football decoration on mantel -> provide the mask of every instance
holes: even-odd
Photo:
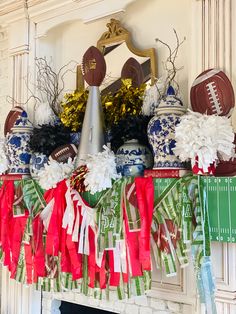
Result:
[[[132,86],[134,87],[138,87],[142,84],[144,80],[144,76],[141,65],[135,58],[131,57],[125,63],[122,69],[121,74],[121,78],[126,79],[132,79]]]
[[[101,97],[99,87],[105,77],[106,73],[106,65],[104,57],[100,51],[96,47],[92,46],[85,52],[82,61],[82,72],[85,80],[89,85],[89,93],[83,123],[79,147],[78,151],[77,166],[80,166],[86,164],[86,161],[89,155],[93,155],[102,152],[105,143],[104,130],[104,121],[102,108],[101,101]]]
[[[102,82],[104,79],[106,72],[106,65],[104,57],[100,50],[93,46],[91,46],[85,53],[82,60],[82,70],[84,79],[90,87],[91,86],[100,86]]]
[[[21,115],[24,110],[24,109],[19,106],[14,106],[9,112],[6,118],[4,126],[4,134],[6,137],[7,133],[11,133],[13,127],[16,121]]]
[[[236,176],[236,158],[232,158],[228,161],[222,161],[221,159],[216,168],[215,176],[219,177],[222,176]],[[234,144],[236,145],[236,135],[235,133]],[[235,147],[235,155],[236,153],[236,146]]]
[[[190,94],[191,104],[193,111],[209,115],[214,114],[222,116],[228,115],[233,107],[234,107],[235,101],[234,93],[232,85],[229,79],[224,72],[218,69],[209,69],[200,74],[194,81],[191,89]]]
[[[57,148],[51,153],[50,158],[57,161],[57,162],[61,162],[63,163],[67,162],[70,157],[72,160],[76,157],[77,153],[77,149],[75,145],[73,144],[66,144]]]

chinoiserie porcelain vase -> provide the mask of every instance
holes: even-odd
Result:
[[[33,179],[38,179],[38,174],[41,169],[44,168],[45,164],[48,162],[48,158],[45,154],[41,153],[34,153],[31,155],[30,164],[30,173]]]
[[[28,119],[27,112],[23,111],[20,117],[16,121],[12,129],[11,128],[12,132],[8,134],[6,140],[7,152],[9,160],[9,169],[8,174],[15,174],[30,175],[30,170],[29,166],[31,155],[31,151],[29,145],[30,136],[32,132],[33,128],[32,124]]]
[[[152,167],[153,165],[153,157],[151,151],[145,145],[139,144],[139,142],[135,139],[125,142],[117,151],[116,156],[117,172],[122,174],[122,176],[139,176],[143,175],[144,170]]]
[[[172,87],[168,87],[167,96],[162,99],[157,109],[154,117],[149,122],[147,131],[148,137],[149,142],[152,148],[154,156],[154,169],[186,169],[186,164],[180,161],[178,157],[174,153],[174,149],[176,145],[175,136],[175,129],[176,125],[180,122],[180,117],[185,114],[186,110],[181,100],[175,96],[175,93]]]
[[[71,143],[75,145],[77,147],[79,146],[80,142],[81,132],[71,132],[70,135],[70,139]]]

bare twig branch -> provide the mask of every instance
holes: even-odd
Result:
[[[11,104],[13,103],[19,105],[19,106],[23,106],[27,104],[31,99],[35,99],[33,100],[38,101],[36,100],[40,101],[41,100],[37,97],[33,95],[30,96],[24,103],[16,101],[14,98],[8,95],[6,98],[6,101]]]
[[[65,87],[65,76],[70,72],[74,72],[78,64],[77,62],[73,60],[67,63],[67,64],[60,68],[58,72],[56,73],[47,62],[46,58],[36,58],[35,62],[36,62],[37,75],[36,76],[36,89],[44,96],[54,112],[57,116],[59,114],[61,109],[60,104],[61,100]]]
[[[35,104],[44,102],[48,102],[55,115],[59,114],[61,110],[61,102],[65,88],[65,77],[69,72],[76,73],[78,62],[72,60],[62,67],[61,67],[57,73],[51,67],[46,58],[36,58],[35,60],[36,72],[35,76],[31,78],[30,73],[27,77],[23,78],[26,86],[31,96],[23,103],[17,101],[8,95],[7,102],[16,104],[22,106],[26,105],[31,99],[35,99]]]
[[[177,68],[175,63],[178,56],[179,49],[186,39],[185,36],[181,42],[175,29],[173,29],[176,41],[176,46],[172,51],[171,46],[166,43],[158,38],[157,37],[156,42],[159,42],[167,48],[169,54],[165,62],[163,62],[163,67],[167,74],[165,85],[168,90],[168,87],[172,85],[174,87],[176,94],[177,94],[179,90],[179,86],[176,80],[175,81],[176,73],[179,71],[184,67]]]

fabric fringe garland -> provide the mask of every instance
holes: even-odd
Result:
[[[0,191],[0,226],[2,231],[0,236],[3,264],[8,267],[11,273],[11,277],[23,283],[35,283],[39,290],[56,292],[71,290],[84,293],[99,299],[109,297],[109,288],[115,290],[119,299],[143,294],[151,288],[151,250],[153,253],[158,267],[164,269],[168,277],[176,274],[177,264],[185,268],[189,262],[189,253],[191,249],[201,301],[206,304],[207,314],[215,314],[214,292],[215,288],[211,271],[209,226],[205,198],[205,192],[201,184],[200,178],[188,176],[180,179],[166,179],[164,185],[162,179],[142,178],[128,178],[124,177],[115,181],[110,189],[98,200],[96,208],[91,208],[78,192],[71,188],[69,180],[62,180],[53,188],[44,193],[35,181],[27,179],[20,181],[3,181]],[[154,203],[154,185],[158,187],[159,193]],[[14,201],[16,193],[19,201]]]

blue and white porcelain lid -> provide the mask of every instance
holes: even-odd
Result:
[[[24,133],[31,133],[33,129],[33,125],[32,124],[29,120],[26,111],[23,111],[21,114],[21,115],[16,121],[12,129],[12,133],[19,133],[17,132]]]
[[[177,114],[184,114],[186,111],[186,109],[181,99],[176,96],[174,88],[171,86],[169,86],[166,96],[163,97],[159,104],[158,108],[156,109],[156,113],[157,115],[166,114],[176,113]]]

